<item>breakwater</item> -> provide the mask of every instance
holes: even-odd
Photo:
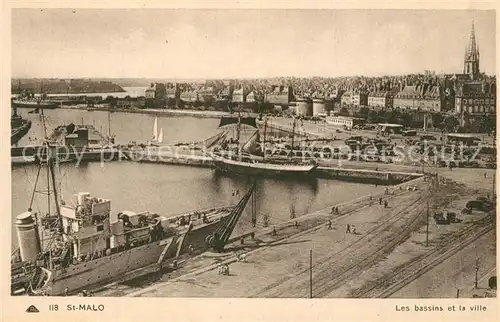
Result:
[[[381,171],[358,169],[339,168],[327,167],[318,167],[315,171],[318,178],[341,180],[342,181],[358,182],[370,184],[393,185],[398,184],[424,176],[420,173],[419,173],[388,171]]]
[[[50,149],[49,154],[55,161],[57,163],[102,162],[108,162],[113,161],[126,160],[127,158],[122,149],[113,147],[109,148],[88,148],[86,147],[78,148],[71,146],[58,146]],[[45,147],[41,146],[28,146],[24,147],[11,147],[11,165],[20,165],[40,162],[41,160],[45,160],[47,152]]]
[[[226,116],[234,115],[227,112],[219,111],[198,111],[183,109],[141,109],[137,108],[123,109],[111,109],[107,107],[97,107],[77,106],[73,106],[63,105],[58,108],[63,109],[73,110],[94,111],[100,111],[116,113],[147,114],[151,115],[166,116],[172,116],[176,117],[181,116],[185,116],[201,118],[220,118]]]

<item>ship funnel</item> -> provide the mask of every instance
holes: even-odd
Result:
[[[19,215],[16,217],[15,226],[17,231],[18,241],[20,252],[21,260],[34,262],[41,251],[40,239],[36,223],[33,216],[31,212],[28,211]]]

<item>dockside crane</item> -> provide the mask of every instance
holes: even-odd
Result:
[[[221,221],[217,230],[208,236],[205,241],[209,247],[218,252],[223,252],[224,248],[228,241],[251,196],[254,192],[257,184],[253,182],[251,187],[239,202],[233,209],[230,214],[224,217]]]

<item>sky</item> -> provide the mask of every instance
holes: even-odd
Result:
[[[462,73],[464,50],[467,45],[472,21],[475,25],[476,37],[481,56],[480,69],[488,74],[495,74],[495,12],[474,10],[252,10],[126,9],[13,9],[11,18],[12,46],[12,77],[44,77],[67,78],[73,77],[138,78],[243,78],[289,76],[303,77],[316,76],[330,77],[359,75],[370,76],[408,74],[433,70],[439,73]]]

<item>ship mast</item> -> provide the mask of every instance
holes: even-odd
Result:
[[[240,136],[241,126],[241,112],[239,108],[238,109],[238,114],[237,131],[237,138],[236,138],[239,145]]]
[[[47,132],[43,110],[41,108],[41,119],[44,132],[44,141],[41,150],[40,156],[41,156],[33,191],[28,209],[31,213],[34,200],[35,193],[47,194],[47,212],[44,217],[49,217],[51,212],[51,197],[53,194],[55,207],[57,217],[56,224],[60,229],[60,212],[58,190],[56,184],[54,165],[54,161],[55,147],[51,147],[47,136]],[[41,170],[45,164],[47,167],[47,182],[46,191],[37,190],[37,187]],[[43,250],[44,249],[48,248],[53,241],[52,237],[48,244],[44,247],[43,242],[41,245]],[[35,221],[38,227],[38,216],[35,215]],[[40,231],[43,239],[43,225]],[[39,219],[42,220],[43,217]]]
[[[262,144],[263,150],[263,156],[265,159],[266,153],[266,141],[267,125],[267,117],[265,117],[264,128],[264,135]]]
[[[111,141],[111,113],[109,109],[108,111],[108,116],[107,114],[108,118],[108,141]]]
[[[290,154],[292,155],[293,154],[294,146],[294,136],[296,123],[295,122],[295,117],[293,117],[292,133],[291,148]]]

